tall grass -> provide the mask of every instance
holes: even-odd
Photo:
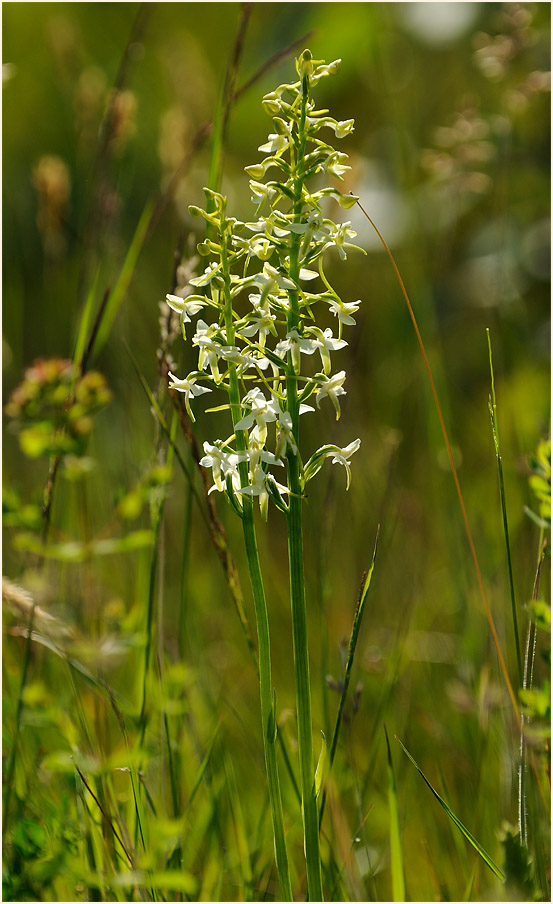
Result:
[[[59,138],[74,171],[76,209],[59,215],[69,241],[65,257],[42,260],[38,230],[59,228],[56,210],[37,227],[24,188],[14,220],[10,180],[19,187],[12,142],[23,167],[25,140],[14,119],[7,135],[6,388],[20,387],[6,408],[4,515],[5,528],[4,641],[4,899],[11,900],[300,900],[549,899],[549,626],[550,446],[538,440],[547,430],[547,399],[537,327],[543,319],[543,282],[529,268],[519,286],[526,310],[515,300],[483,311],[457,304],[451,273],[473,262],[464,243],[490,250],[478,230],[499,211],[506,228],[510,204],[526,226],[538,223],[544,178],[539,51],[548,24],[545,10],[479,9],[476,62],[492,52],[481,35],[502,28],[519,54],[486,84],[472,76],[470,38],[447,52],[418,49],[401,11],[382,4],[273,6],[204,4],[178,14],[166,5],[129,11],[115,3],[106,10],[98,47],[119,44],[95,146]],[[282,81],[315,26],[316,56],[342,56],[344,85],[321,95],[321,104],[357,116],[358,143],[348,183],[380,230],[381,212],[363,168],[384,146],[394,149],[394,172],[423,194],[413,154],[470,84],[485,121],[511,121],[511,132],[487,136],[498,152],[495,193],[469,204],[471,168],[487,169],[451,143],[426,152],[425,163],[452,156],[443,190],[460,203],[455,220],[436,223],[436,231],[387,241],[348,274],[328,264],[346,300],[363,297],[358,337],[344,354],[349,376],[342,422],[306,417],[300,434],[306,449],[325,430],[351,429],[362,438],[349,493],[325,469],[305,490],[300,463],[290,454],[290,507],[259,523],[250,496],[239,519],[219,505],[200,459],[208,418],[191,425],[182,393],[168,387],[169,373],[191,365],[176,316],[151,300],[176,294],[203,268],[192,250],[200,236],[183,237],[182,207],[196,202],[200,181],[227,194],[242,218],[250,196],[235,160],[237,148],[265,134],[255,112],[260,96]],[[5,31],[18,68],[11,84],[30,122],[41,78],[29,89],[20,38],[41,26],[64,87],[53,124],[83,116],[73,99],[88,57],[79,41],[98,39],[87,9],[67,8],[48,34],[49,10],[37,11],[36,25],[8,10]],[[197,111],[188,121],[187,142],[159,189],[147,175],[158,167],[147,108],[184,61],[197,94],[175,75],[175,86]],[[126,90],[139,95],[139,145],[133,152],[120,103]],[[453,88],[445,108],[420,70],[434,72],[438,56]],[[285,377],[296,441],[300,392],[290,352]],[[287,332],[298,326],[298,295],[292,291]],[[447,464],[434,449],[434,426],[443,430]],[[473,352],[489,323],[496,372],[489,347]],[[41,298],[34,331],[27,326],[32,298]],[[234,392],[233,427],[247,414]],[[298,276],[300,239],[296,239],[289,267]],[[412,324],[401,309],[393,279],[399,280]],[[418,385],[434,373],[437,381],[426,398]],[[458,95],[449,59],[465,74]],[[27,230],[17,259],[10,236],[18,235]],[[20,375],[39,350],[45,361]],[[219,426],[230,414],[225,409],[209,416]],[[217,78],[210,88],[204,48]],[[372,245],[358,219],[359,244]],[[491,368],[490,435],[485,402],[490,386]],[[43,43],[29,41],[43,61]],[[84,37],[66,26],[80,21]],[[294,213],[301,224],[299,188]],[[521,167],[507,180],[510,161]],[[532,244],[529,229],[519,253]]]

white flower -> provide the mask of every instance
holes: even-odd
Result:
[[[334,246],[337,248],[340,258],[343,260],[347,259],[346,248],[351,248],[358,249],[359,246],[357,246],[347,241],[348,238],[352,238],[357,235],[356,231],[350,228],[351,224],[349,221],[336,226],[331,233],[331,238],[326,247]]]
[[[352,168],[344,162],[348,159],[347,154],[336,152],[329,156],[323,166],[324,171],[329,174],[333,175],[342,180],[342,175]]]
[[[331,328],[326,328],[323,333],[318,327],[311,327],[308,332],[315,337],[314,341],[320,353],[323,369],[326,375],[330,374],[331,367],[330,356],[330,352],[338,350],[346,346],[347,342],[344,340],[334,338]]]
[[[240,420],[235,426],[235,430],[249,430],[255,423],[258,429],[257,438],[262,447],[265,443],[267,434],[267,423],[275,421],[279,412],[276,404],[274,400],[267,400],[262,391],[256,387],[246,394],[243,400],[243,404],[251,406],[251,412]]]
[[[251,198],[251,202],[258,205],[258,211],[265,200],[271,201],[276,196],[277,192],[274,187],[253,180],[250,180]]]
[[[318,272],[305,268],[301,268],[299,272],[299,279],[308,281],[316,278],[319,276]]]
[[[262,520],[267,520],[268,512],[269,494],[267,488],[267,479],[273,477],[265,472],[261,464],[257,464],[253,470],[251,483],[248,486],[240,488],[239,492],[245,495],[258,496],[259,501]],[[282,493],[289,493],[289,488],[278,483],[272,478],[275,487]]]
[[[336,137],[340,139],[345,137],[350,134],[354,129],[354,119],[349,119],[351,120],[336,122],[337,121],[327,122],[333,129],[335,133]]]
[[[268,141],[257,149],[262,152],[272,154],[286,150],[288,142],[285,136],[274,133],[268,134]]]
[[[199,462],[201,466],[212,468],[214,482],[214,486],[210,489],[210,493],[216,490],[223,492],[225,488],[224,483],[228,474],[232,474],[233,480],[233,484],[238,487],[240,486],[240,479],[238,473],[238,464],[241,459],[239,454],[231,451],[225,451],[221,446],[220,441],[216,441],[216,445],[212,445],[206,441],[203,445],[204,450],[206,453]]]
[[[315,340],[303,338],[295,329],[286,334],[286,339],[279,342],[275,348],[276,354],[284,358],[286,354],[290,350],[294,370],[298,375],[301,370],[301,353],[311,355],[318,349]]]
[[[306,464],[304,470],[304,478],[306,483],[318,473],[326,458],[332,458],[332,463],[338,463],[345,467],[347,484],[345,489],[349,489],[351,477],[350,466],[350,458],[359,448],[361,443],[360,439],[356,439],[346,447],[340,448],[335,445],[326,445],[320,448],[314,453]]]
[[[275,285],[282,289],[296,289],[295,283],[277,270],[277,269],[265,261],[262,273],[256,274],[254,283],[263,289],[269,287],[269,292]]]
[[[254,255],[259,259],[266,262],[271,256],[274,250],[274,245],[269,240],[269,239],[263,236],[254,236],[249,243],[249,252]]]
[[[330,311],[336,316],[337,316],[340,322],[347,325],[355,325],[356,322],[351,315],[357,311],[361,302],[361,300],[355,303],[347,303],[343,302],[339,299],[333,299],[329,304]]]
[[[264,348],[267,334],[270,332],[276,335],[274,324],[276,316],[263,308],[258,308],[258,313],[251,314],[246,317],[244,321],[244,325],[236,327],[236,335],[243,337],[252,337],[259,333],[259,345]],[[258,298],[261,296],[250,296],[250,300],[254,297]]]
[[[276,458],[283,458],[286,454],[286,450],[288,445],[294,455],[298,455],[298,448],[292,432],[292,418],[289,412],[285,411],[280,416],[277,424],[278,428],[275,455]]]
[[[350,464],[349,458],[360,448],[361,440],[358,438],[342,449],[335,447],[327,452],[326,456],[327,458],[332,457],[332,463],[338,463],[345,467],[346,471],[346,490],[349,489],[351,477]]]
[[[338,396],[346,394],[346,391],[342,388],[346,378],[346,372],[342,370],[330,378],[324,377],[324,381],[316,394],[316,401],[317,407],[320,407],[320,400],[326,396],[330,398],[336,411],[336,421],[340,416],[340,405],[338,401]]]
[[[190,285],[203,286],[208,284],[215,277],[216,277],[220,269],[220,265],[214,262],[209,264],[204,272],[201,276],[190,279]]]
[[[199,346],[198,368],[200,371],[209,366],[216,382],[219,383],[221,378],[218,368],[218,358],[221,354],[221,345],[214,341],[213,336],[220,332],[219,326],[216,324],[207,325],[203,320],[199,320],[196,327],[197,331],[192,340],[193,344]]]
[[[195,419],[190,406],[190,396],[195,397],[207,392],[211,392],[210,388],[201,386],[196,383],[197,377],[191,375],[183,380],[179,378],[169,371],[168,375],[172,379],[169,383],[169,387],[185,394],[185,406],[190,418],[193,423]]]
[[[170,294],[166,294],[166,302],[172,310],[180,314],[181,322],[184,331],[184,324],[191,322],[190,315],[196,315],[206,304],[205,299],[201,296],[196,296],[192,295],[184,298]]]

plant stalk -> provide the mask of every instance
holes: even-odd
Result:
[[[282,901],[293,901],[284,828],[284,821],[276,752],[277,725],[273,701],[269,623],[267,606],[258,552],[253,512],[253,499],[242,494],[242,524],[256,619],[259,651],[259,676],[263,742],[273,826],[275,854]],[[232,345],[235,341],[230,290],[230,276],[227,246],[228,237],[223,227],[221,238],[225,304],[225,328],[228,342]],[[229,393],[233,426],[242,418],[239,387],[236,366],[230,366],[229,371]],[[247,447],[246,433],[239,429],[236,433],[236,443],[239,451],[245,451]],[[247,462],[240,462],[239,469],[243,487],[250,483]]]
[[[290,501],[287,517],[291,604],[299,750],[305,852],[309,901],[323,901],[319,841],[319,829],[314,772],[308,642],[303,552],[302,493],[299,456],[289,446],[287,455]],[[299,449],[299,403],[296,376],[291,356],[289,352],[286,382],[287,409],[292,419],[292,430],[296,445]],[[302,105],[298,133],[296,164],[297,174],[305,153],[306,137],[306,118],[308,94],[308,76],[303,76]],[[301,235],[292,233],[290,252],[290,278],[294,283],[299,283]],[[289,293],[290,305],[287,327],[289,332],[297,328],[299,321],[299,295],[292,289]],[[301,223],[303,178],[298,174],[295,181],[294,222]]]

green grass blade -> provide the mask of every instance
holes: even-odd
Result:
[[[448,805],[433,787],[424,774],[410,753],[396,735],[394,736],[406,755],[436,798],[449,817],[489,868],[501,881],[505,882],[505,876],[501,869],[498,867],[490,856],[458,818],[456,816]]]
[[[388,797],[390,817],[390,843],[393,899],[396,903],[406,901],[405,888],[403,854],[400,831],[398,803],[393,763],[387,730],[384,724],[387,751],[388,771]]]
[[[489,361],[491,381],[491,394],[489,402],[489,407],[492,431],[496,456],[502,514],[507,560],[510,592],[513,626],[515,640],[517,661],[520,687],[522,686],[523,676],[523,670],[516,605],[513,574],[505,491],[497,418],[497,410],[490,329],[486,329],[489,354]]]
[[[3,805],[2,828],[3,836],[6,836],[11,799],[11,795],[14,782],[15,767],[24,703],[24,693],[27,682],[31,650],[31,645],[36,605],[33,598],[32,606],[30,612],[27,634],[24,651],[20,685],[18,696],[14,731],[9,759],[5,774],[6,778],[5,791]]]
[[[153,203],[149,200],[145,205],[124,261],[117,281],[107,300],[101,323],[98,330],[93,353],[98,354],[106,343],[117,314],[126,294],[136,267],[137,261],[143,247],[149,227],[153,211]]]
[[[332,768],[337,746],[338,739],[341,726],[343,711],[347,696],[356,649],[366,602],[370,587],[375,565],[380,529],[378,524],[371,564],[365,577],[359,596],[355,613],[349,645],[345,671],[344,681],[329,753],[329,773]],[[319,828],[321,827],[326,803],[326,790],[322,798],[319,819]]]
[[[73,357],[74,365],[74,372],[71,392],[73,392],[75,380],[81,369],[87,341],[92,315],[92,311],[97,290],[99,271],[97,271],[85,301],[78,328]]]
[[[231,759],[226,751],[224,751],[223,760],[230,805],[238,858],[244,890],[247,901],[252,889],[253,876],[247,837],[247,828],[244,818],[234,771]]]
[[[468,882],[465,891],[463,898],[463,901],[470,901],[472,897],[473,889],[477,871],[477,867],[478,861],[475,861],[475,863]]]

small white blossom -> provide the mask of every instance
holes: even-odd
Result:
[[[244,325],[238,326],[236,330],[236,335],[249,338],[259,334],[259,345],[263,348],[265,347],[266,337],[269,332],[276,335],[274,324],[276,316],[263,308],[259,308],[257,314],[251,314],[246,317],[244,321]],[[261,296],[254,296],[258,298]]]
[[[166,294],[166,301],[169,307],[175,312],[180,314],[181,323],[183,328],[183,336],[184,334],[184,324],[191,322],[191,317],[198,313],[202,308],[206,306],[206,302],[204,298],[200,296],[190,296],[184,298],[170,294]]]
[[[336,226],[333,223],[333,227],[330,231],[330,238],[325,247],[326,248],[333,246],[337,248],[339,255],[342,260],[347,260],[347,255],[345,249],[350,248],[360,250],[358,246],[346,240],[355,237],[357,234],[355,230],[351,229],[351,224],[349,221]]]
[[[338,396],[347,394],[343,387],[346,377],[344,369],[331,377],[324,377],[324,381],[316,394],[316,401],[317,407],[320,407],[320,402],[325,396],[329,397],[333,404],[336,411],[336,421],[340,416],[340,405],[338,401]]]
[[[240,487],[240,479],[238,473],[238,464],[241,459],[239,453],[229,452],[222,448],[218,440],[215,446],[206,441],[203,445],[205,454],[199,462],[201,466],[212,468],[214,483],[209,492],[216,490],[223,492],[225,488],[224,483],[228,474],[232,474],[233,478],[233,483]]]
[[[244,405],[251,407],[250,413],[241,419],[235,426],[235,430],[248,430],[252,428],[255,422],[258,429],[257,437],[259,442],[264,446],[267,435],[267,423],[275,421],[279,412],[274,400],[268,400],[260,389],[256,387],[246,394],[243,400]]]
[[[341,139],[352,133],[354,129],[354,119],[349,119],[351,120],[337,122],[333,121],[332,123],[328,123],[333,129],[337,138]]]
[[[185,406],[192,423],[196,420],[190,406],[190,396],[195,397],[204,393],[211,392],[210,388],[198,385],[196,382],[197,377],[191,375],[183,380],[179,378],[169,371],[168,375],[171,379],[169,383],[169,387],[185,394]]]
[[[348,344],[345,340],[334,338],[331,328],[326,328],[323,333],[318,327],[310,327],[309,334],[315,337],[314,341],[320,353],[323,370],[326,375],[330,374],[331,367],[330,352],[336,351],[344,347]]]
[[[335,447],[325,455],[327,458],[332,457],[332,464],[337,463],[345,467],[346,471],[346,490],[349,489],[351,479],[350,460],[351,456],[360,448],[361,440],[358,438],[343,448]]]
[[[327,159],[323,166],[323,170],[327,173],[334,176],[343,181],[342,178],[343,174],[351,169],[351,167],[343,162],[348,159],[346,154],[336,152],[336,153],[330,155]]]
[[[272,154],[285,151],[288,146],[288,142],[285,136],[274,133],[268,135],[268,141],[257,149],[262,152]]]
[[[334,298],[329,303],[329,309],[338,319],[342,323],[348,325],[355,325],[356,322],[351,315],[356,312],[359,308],[361,301],[349,303],[342,302],[340,299]]]
[[[335,445],[326,445],[317,450],[305,465],[304,474],[305,483],[315,476],[319,472],[326,458],[332,458],[332,464],[337,463],[346,468],[346,489],[349,489],[351,476],[350,465],[350,458],[359,448],[361,443],[360,439],[356,439],[346,447],[340,448]]]
[[[258,205],[258,211],[265,200],[271,202],[277,193],[276,189],[273,187],[253,180],[250,180],[251,198],[251,202]]]
[[[218,274],[220,270],[220,265],[214,262],[215,263],[210,263],[204,272],[201,276],[190,279],[190,285],[203,286],[211,282]]]
[[[264,470],[261,464],[257,464],[253,471],[251,483],[248,486],[240,488],[239,492],[245,495],[258,496],[259,501],[262,520],[267,520],[268,512],[269,494],[267,488],[267,480],[270,476]],[[274,486],[282,493],[289,493],[289,488],[274,481]]]
[[[276,347],[275,351],[279,356],[284,357],[289,350],[291,353],[292,362],[295,372],[299,374],[301,370],[301,353],[311,355],[318,349],[315,340],[303,338],[295,329],[286,334],[286,339],[279,342]]]
[[[283,458],[286,454],[288,445],[294,455],[298,455],[298,448],[292,430],[292,418],[289,412],[285,411],[279,417],[278,422],[277,441],[275,451],[275,458]]]
[[[198,368],[200,371],[209,366],[216,382],[219,383],[221,378],[218,367],[218,359],[221,355],[221,344],[214,341],[213,336],[218,334],[220,331],[218,324],[212,324],[208,326],[203,320],[199,320],[196,329],[197,331],[192,340],[193,345],[199,346]]]

